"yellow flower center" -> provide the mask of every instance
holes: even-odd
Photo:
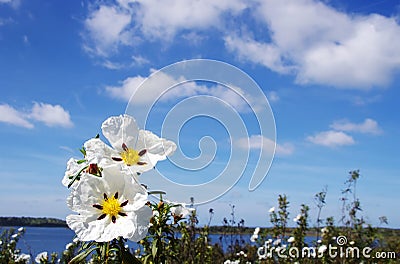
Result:
[[[121,205],[119,201],[115,197],[111,197],[109,198],[104,200],[103,204],[102,205],[102,212],[105,214],[116,217],[121,210]]]
[[[136,164],[140,161],[140,157],[139,153],[135,150],[130,148],[128,148],[125,150],[120,154],[122,159],[126,165],[130,166]]]

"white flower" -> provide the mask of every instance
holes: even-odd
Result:
[[[144,130],[139,130],[134,118],[128,115],[112,116],[102,123],[102,132],[112,146],[113,147],[111,155],[114,162],[118,162],[128,167],[132,172],[141,173],[152,169],[158,161],[166,159],[166,156],[171,155],[176,149],[176,144],[170,141],[160,138],[151,132]],[[91,151],[90,146],[85,151]]]
[[[287,240],[289,243],[293,243],[295,240],[296,239],[292,236]]]
[[[275,207],[271,207],[268,212],[271,213],[275,212]]]
[[[166,201],[167,202],[173,205],[170,209],[172,215],[175,216],[182,218],[185,218],[191,214],[191,213],[196,210],[193,208],[188,208],[186,203],[178,203]]]
[[[67,250],[75,245],[72,243],[68,243],[67,245],[66,243],[65,249]]]
[[[295,222],[297,222],[301,219],[302,215],[300,214],[299,214],[292,220]]]
[[[2,239],[1,241],[0,239],[0,245],[4,244],[3,243]]]
[[[328,228],[326,227],[325,227],[321,229],[321,232],[324,233],[328,232]]]
[[[354,245],[356,243],[354,241],[350,241],[349,243],[350,245]]]
[[[18,237],[18,234],[14,234],[10,237],[14,239]]]
[[[136,182],[134,178],[120,170],[118,166],[108,166],[103,169],[101,178],[90,174],[82,178],[80,184],[71,193],[67,200],[67,203],[70,209],[78,213],[78,215],[71,215],[67,216],[66,221],[69,227],[74,230],[80,241],[87,241],[94,240],[98,242],[105,242],[121,236],[133,241],[138,241],[146,236],[152,211],[146,204],[147,200],[147,193],[145,189]]]
[[[20,232],[23,232],[24,231],[24,227],[21,227],[17,229],[19,233]]]
[[[256,227],[253,234],[258,235],[258,234],[260,231],[260,227]]]
[[[256,242],[258,238],[258,234],[254,234],[250,237],[250,241],[252,242]]]
[[[15,262],[19,263],[20,262],[27,263],[31,263],[31,256],[28,254],[22,253],[18,255],[17,255],[15,259]]]
[[[73,239],[73,243],[78,243],[79,241],[79,237],[78,239],[77,237]]]
[[[67,187],[71,185],[70,184],[73,180],[72,187],[75,188],[79,184],[79,180],[86,174],[101,175],[101,169],[106,166],[112,165],[114,163],[111,158],[113,152],[112,148],[108,146],[102,141],[98,138],[92,138],[84,143],[84,147],[86,154],[84,158],[80,160],[74,158],[70,158],[67,163],[67,167],[66,171],[62,180],[62,184]]]
[[[42,252],[40,253],[36,256],[35,261],[37,263],[46,262],[47,264],[48,257],[48,253],[46,252]]]
[[[317,241],[318,244],[321,244],[322,242],[321,238],[320,240],[319,238]]]

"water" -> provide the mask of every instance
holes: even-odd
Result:
[[[47,227],[25,227],[25,234],[18,240],[17,248],[20,248],[22,253],[30,253],[34,256],[41,252],[46,251],[50,253],[55,252],[59,253],[65,250],[65,246],[73,240],[75,234],[70,228],[54,227],[49,228]]]
[[[65,246],[72,241],[75,236],[74,232],[68,228],[54,227],[49,228],[45,227],[26,227],[25,233],[18,242],[17,248],[21,249],[22,253],[32,254],[34,256],[41,252],[46,251],[50,253],[55,252],[60,253],[65,250]],[[222,234],[210,234],[209,237],[211,244],[217,243],[221,245],[224,251],[227,251],[228,247],[230,244],[230,235],[226,235],[224,238]],[[240,237],[245,243],[250,243],[251,234],[245,234]],[[136,248],[139,246],[135,243],[129,241],[128,244],[130,248]],[[309,243],[314,238],[306,237],[306,243]],[[233,241],[240,238],[239,236],[233,235]],[[220,238],[222,237],[222,241]]]

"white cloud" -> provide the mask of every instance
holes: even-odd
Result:
[[[166,1],[150,0],[141,0],[137,1],[127,0],[119,0],[115,5],[99,5],[89,11],[88,17],[85,21],[86,36],[88,41],[85,46],[86,51],[102,56],[107,56],[113,52],[115,52],[120,45],[132,45],[136,42],[140,42],[141,38],[152,40],[156,39],[164,41],[171,40],[179,30],[206,29],[210,27],[219,28],[222,22],[222,15],[226,13],[236,14],[243,10],[246,6],[244,0],[223,0],[219,1],[207,0],[200,1],[194,0],[170,0]]]
[[[27,35],[23,35],[23,36],[22,40],[23,38],[23,42],[25,45],[29,45],[30,43]]]
[[[278,47],[273,44],[265,43],[258,42],[248,37],[243,38],[236,35],[231,35],[224,38],[226,48],[232,53],[236,54],[241,60],[250,61],[255,63],[260,64],[270,69],[279,73],[289,73],[291,69],[287,66],[285,64],[281,55],[281,52]]]
[[[176,99],[199,95],[207,95],[217,97],[231,106],[239,112],[246,112],[250,111],[249,105],[251,105],[256,112],[261,107],[256,99],[242,89],[234,86],[228,87],[216,84],[211,86],[208,86],[191,81],[190,82],[186,81],[183,77],[175,78],[162,72],[158,72],[156,77],[148,79],[142,76],[129,77],[122,81],[119,86],[106,86],[105,89],[106,93],[113,98],[128,102],[135,93],[135,103],[140,104],[146,104],[154,102],[157,100],[164,102],[171,101]],[[138,89],[146,79],[146,89],[142,88]],[[151,72],[155,72],[157,70],[152,69]],[[173,87],[168,90],[169,87]]]
[[[20,126],[27,128],[32,128],[35,126],[27,120],[27,116],[23,112],[19,111],[12,107],[7,104],[3,104],[1,105],[0,106],[0,122],[8,123],[13,125]]]
[[[320,132],[312,136],[307,137],[307,140],[312,143],[328,147],[335,147],[355,144],[355,142],[353,138],[345,133],[341,131],[336,131],[330,130],[328,131]]]
[[[166,1],[150,0],[137,0],[135,16],[136,22],[144,35],[153,38],[170,39],[175,35],[177,31],[185,29],[205,29],[211,27],[219,27],[223,21],[221,21],[223,13],[237,13],[243,10],[246,6],[245,1],[237,0],[220,0],[222,1],[206,0],[201,1],[193,0],[170,0]]]
[[[102,56],[108,56],[109,53],[115,52],[121,43],[130,43],[127,39],[127,33],[126,28],[131,22],[131,15],[122,9],[115,6],[107,6],[103,5],[91,12],[89,16],[85,21],[84,24],[90,39],[94,43],[91,45],[87,44],[85,48],[92,53]]]
[[[19,0],[0,0],[0,4],[9,4],[14,8],[18,8],[20,5],[21,1]]]
[[[345,88],[351,88],[368,89],[374,86],[386,85],[391,79],[394,72],[400,68],[400,46],[395,44],[400,42],[400,27],[394,18],[389,18],[378,15],[361,16],[349,15],[338,11],[320,2],[312,0],[300,0],[296,1],[284,0],[279,1],[271,0],[261,1],[256,16],[266,27],[270,33],[270,39],[266,38],[256,41],[247,35],[238,37],[237,33],[233,33],[225,37],[227,47],[241,58],[264,66],[279,73],[291,73],[296,75],[297,82],[305,84],[312,83],[328,85]]]
[[[58,105],[54,105],[43,103],[37,103],[35,102],[32,109],[31,113],[29,117],[37,121],[43,122],[46,125],[51,127],[55,126],[68,127],[72,127],[73,124],[70,118],[69,112],[65,110],[62,106]]]
[[[140,76],[130,77],[122,81],[120,86],[108,86],[105,88],[111,97],[127,101],[129,101],[132,95],[135,94],[135,102],[139,104],[144,104],[153,102],[158,98],[163,101],[167,101],[176,98],[187,96],[195,95],[208,88],[191,82],[185,82],[185,79],[176,79],[164,73],[160,72],[157,76],[157,78],[150,78],[146,86],[152,89],[143,90],[138,87],[148,78]],[[165,89],[174,86],[175,87],[170,90]],[[176,86],[179,83],[183,83],[183,84]],[[153,68],[151,72],[155,71]]]
[[[161,41],[164,45],[172,42],[177,34],[196,43],[208,36],[206,31],[213,29],[221,36],[227,50],[237,55],[239,59],[259,64],[275,72],[294,75],[299,84],[319,84],[352,89],[369,89],[390,83],[394,73],[400,69],[400,29],[395,17],[387,17],[375,14],[365,15],[347,14],[327,5],[326,1],[308,0],[257,0],[253,1],[235,0],[223,0],[219,1],[209,0],[169,0],[165,1],[151,0],[119,0],[113,4],[102,4],[90,9],[84,24],[86,31],[86,50],[93,54],[107,56],[116,52],[120,46],[140,45],[150,42]],[[244,10],[253,16],[261,30],[251,31],[251,26],[245,23],[252,19],[244,19]]]
[[[48,126],[53,127],[53,126],[72,127],[73,125],[69,113],[65,110],[59,105],[54,105],[43,103],[39,103],[35,102],[31,110],[27,111],[18,110],[7,104],[0,105],[0,122],[7,123],[27,128],[33,128],[34,126],[31,121],[38,121],[43,123]]]
[[[267,97],[270,103],[271,102],[276,102],[280,100],[278,93],[276,91],[272,91],[268,93]]]
[[[330,127],[336,130],[338,130],[350,132],[355,132],[373,134],[379,134],[383,132],[376,121],[372,119],[368,118],[366,119],[365,119],[363,123],[358,123],[360,124],[350,122],[347,120],[339,120],[330,125]]]
[[[133,64],[133,65],[137,65],[139,66],[150,63],[150,61],[144,57],[139,55],[135,56],[136,55],[132,56]]]
[[[106,59],[102,64],[102,66],[103,66],[108,69],[113,70],[117,70],[125,67],[126,66],[122,64],[117,62],[113,62],[109,60]]]
[[[261,135],[252,135],[248,138],[242,138],[238,139],[236,143],[238,147],[242,148],[243,149],[262,149],[266,151],[270,152],[274,149],[275,143],[274,141]],[[283,144],[276,144],[276,146],[275,153],[280,156],[285,156],[293,154],[294,150],[295,150],[294,146],[290,143],[285,143]]]

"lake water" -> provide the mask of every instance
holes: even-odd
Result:
[[[42,251],[53,252],[61,253],[65,248],[66,244],[71,243],[75,235],[73,231],[68,228],[64,228],[54,227],[50,228],[42,227],[26,227],[26,231],[24,235],[20,239],[16,248],[20,248],[22,253],[30,253],[34,256]],[[221,234],[210,234],[209,237],[212,244],[217,243],[221,244]],[[230,243],[230,235],[226,235],[228,236],[222,238],[222,247],[225,251]],[[250,243],[251,234],[246,234],[241,236],[245,243]],[[136,243],[132,242],[128,242],[128,245],[132,248],[137,248]],[[307,237],[306,238],[306,242],[310,242],[307,240],[311,240],[311,238]],[[234,240],[240,237],[234,236]]]
[[[46,251],[50,253],[53,252],[61,253],[65,248],[66,244],[71,243],[74,237],[75,237],[75,233],[71,229],[67,228],[53,227],[50,228],[46,227],[25,227],[25,234],[19,239],[17,247],[24,253],[30,253],[34,256],[41,252]],[[209,237],[212,243],[219,243],[221,235],[217,234],[211,234]],[[226,237],[228,238],[224,239],[222,245],[224,249],[226,249],[231,237]],[[243,235],[242,238],[247,244],[250,240],[250,235]],[[137,248],[137,244],[129,241],[128,244],[131,248]],[[0,230],[4,228],[0,228]]]

